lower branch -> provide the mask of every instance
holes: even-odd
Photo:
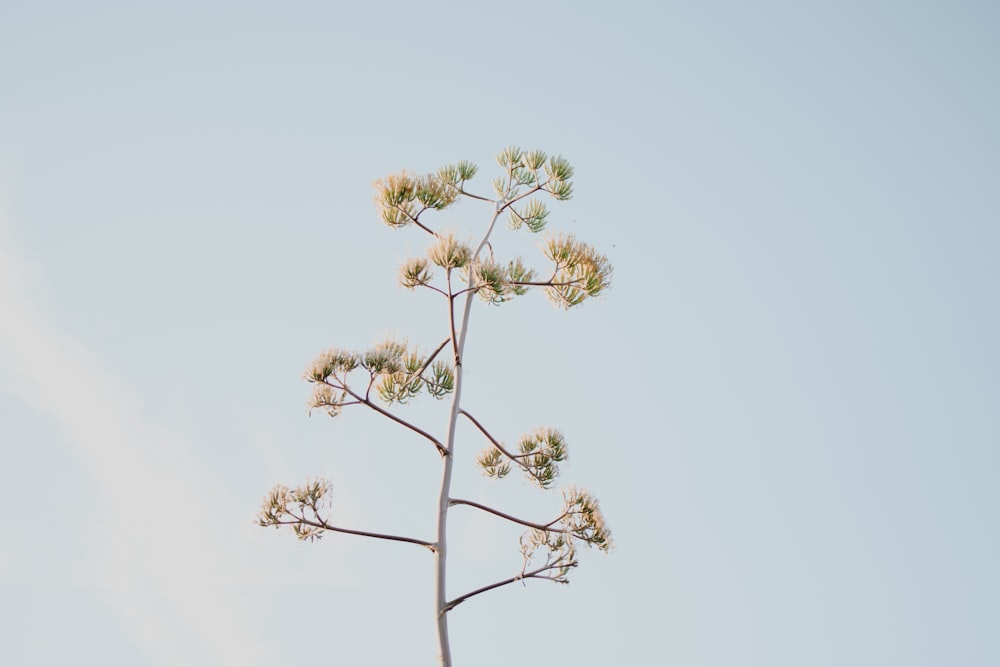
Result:
[[[564,579],[560,579],[543,575],[545,571],[566,567],[576,567],[575,561],[568,564],[564,564],[560,562],[549,564],[528,572],[523,572],[515,576],[480,588],[463,595],[448,602],[442,609],[439,615],[443,615],[452,609],[468,599],[475,596],[506,585],[531,578],[536,578],[549,580],[558,583],[569,583]]]
[[[333,526],[329,524],[324,520],[317,516],[317,520],[308,519],[303,516],[298,516],[291,514],[297,520],[293,521],[274,521],[269,525],[292,525],[303,524],[333,532],[336,532],[380,539],[410,543],[425,547],[434,552],[437,552],[437,546],[433,543],[409,537],[378,533],[367,531],[344,528]]]

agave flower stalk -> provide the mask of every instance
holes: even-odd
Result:
[[[511,230],[525,229],[536,235],[546,228],[550,211],[539,198],[547,195],[560,202],[571,198],[573,169],[564,158],[511,146],[496,157],[502,173],[493,181],[494,197],[470,192],[466,187],[478,168],[465,160],[422,176],[403,171],[377,181],[375,203],[380,219],[391,228],[415,227],[432,238],[425,256],[405,260],[398,273],[399,284],[411,290],[426,289],[444,298],[448,310],[443,340],[427,355],[404,340],[386,339],[363,351],[329,350],[318,355],[306,371],[305,380],[313,385],[309,406],[336,418],[348,407],[361,406],[375,412],[434,446],[442,465],[436,513],[436,530],[433,540],[347,528],[330,522],[332,483],[318,478],[294,489],[278,484],[267,496],[256,520],[262,526],[289,527],[300,540],[316,541],[327,533],[340,533],[417,545],[433,552],[435,584],[434,608],[441,667],[453,665],[448,630],[448,614],[466,600],[515,582],[538,579],[567,584],[569,571],[578,566],[577,546],[595,547],[606,553],[612,546],[611,534],[595,497],[588,491],[572,486],[563,489],[563,511],[545,523],[521,518],[479,502],[451,497],[459,416],[469,420],[487,441],[487,447],[475,460],[485,476],[501,479],[517,468],[539,489],[552,489],[569,454],[563,432],[544,425],[521,435],[515,447],[506,445],[463,406],[464,356],[473,306],[477,299],[493,305],[504,304],[538,287],[558,306],[567,310],[603,293],[609,287],[612,271],[606,257],[568,233],[544,237],[541,254],[551,263],[548,280],[538,280],[538,273],[520,257],[503,262],[494,259],[493,240],[498,220],[505,217]],[[449,599],[448,595],[448,511],[463,506],[528,529],[520,540],[521,564],[512,575]],[[476,245],[463,242],[455,233],[435,229],[425,216],[448,207],[463,198],[490,205],[487,222]],[[393,406],[404,406],[425,391],[436,399],[452,397],[443,439],[409,421]]]

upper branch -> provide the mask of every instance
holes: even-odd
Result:
[[[569,534],[571,531],[564,529],[551,527],[567,516],[566,512],[562,513],[560,516],[546,524],[541,524],[521,519],[490,507],[473,501],[453,498],[449,500],[449,505],[466,505],[471,506],[518,524],[539,530],[550,532]]]
[[[437,238],[438,234],[420,222],[417,218],[413,218],[413,222],[420,228],[431,235]]]
[[[448,343],[450,339],[445,339],[425,361],[419,370],[412,375],[419,377],[423,374],[437,356],[444,348]],[[443,294],[444,292],[440,290],[436,290]]]
[[[496,203],[492,199],[471,193],[467,191],[463,188],[459,188],[459,192],[463,195],[472,199],[492,203]]]
[[[449,455],[448,451],[441,442],[429,433],[413,424],[392,413],[373,402],[366,396],[362,396],[356,393],[345,384],[343,387],[336,387],[345,391],[359,402],[382,415],[420,435],[435,445],[442,457]]]
[[[557,282],[553,280],[545,281],[511,281],[511,285],[550,287],[567,286],[579,284],[584,282],[582,278],[569,281]]]
[[[501,213],[514,204],[542,190],[547,183],[548,182],[534,186],[527,191],[508,200],[498,207],[498,212]]]
[[[522,458],[507,451],[502,444],[487,431],[483,425],[464,409],[460,409],[459,412],[461,414],[471,421],[498,450],[513,461],[517,462],[517,459]]]

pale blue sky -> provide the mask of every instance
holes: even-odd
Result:
[[[435,665],[430,554],[418,548],[333,536],[310,545],[251,523],[270,485],[323,475],[335,483],[337,521],[348,526],[431,536],[439,458],[390,426],[359,412],[306,418],[301,373],[314,354],[329,346],[362,347],[392,331],[428,348],[439,340],[429,300],[395,286],[396,264],[423,246],[419,234],[382,227],[372,207],[372,180],[401,168],[423,171],[464,158],[480,164],[479,189],[488,191],[496,153],[509,143],[563,154],[576,166],[575,200],[553,207],[549,227],[574,233],[605,251],[617,270],[608,296],[564,314],[537,295],[472,316],[467,404],[509,440],[541,423],[563,429],[572,450],[565,478],[598,494],[619,543],[611,557],[585,552],[568,588],[534,581],[471,600],[450,616],[456,665],[879,666],[1000,664],[997,508],[1000,504],[1000,329],[996,295],[1000,277],[1000,11],[989,2],[387,3],[349,10],[318,2],[13,2],[0,7],[0,445],[0,500],[9,513],[0,543],[0,663],[7,665],[274,665],[309,659],[344,665]],[[516,531],[455,509],[452,594],[512,575],[520,565]],[[543,518],[558,502],[515,478],[496,484],[477,475],[471,457],[484,446],[470,429],[459,444],[456,492]],[[487,211],[465,203],[440,217],[441,224],[479,230]],[[441,407],[422,400],[412,414],[429,426],[441,424]],[[505,231],[495,245],[531,251],[533,240]]]

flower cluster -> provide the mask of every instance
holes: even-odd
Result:
[[[555,272],[550,284],[546,286],[546,292],[551,301],[566,309],[580,304],[588,297],[597,296],[610,285],[612,269],[606,256],[599,253],[591,246],[577,240],[573,235],[561,234],[547,239],[543,249],[545,255],[555,263]]]
[[[533,528],[521,537],[521,550],[525,562],[524,569],[528,570],[532,557],[539,551],[544,551],[546,559],[544,568],[555,570],[554,580],[565,583],[569,568],[576,566],[576,543],[580,542],[589,547],[595,547],[607,553],[613,546],[611,535],[597,501],[590,492],[574,487],[564,489],[564,511],[558,519],[543,528]]]
[[[449,206],[456,201],[460,194],[460,189],[455,182],[443,178],[437,174],[418,176],[402,171],[375,182],[376,192],[375,201],[380,217],[384,223],[393,228],[399,228],[418,221],[421,214],[428,209],[441,210]]]
[[[320,538],[324,529],[322,520],[319,516],[319,509],[330,506],[330,501],[327,497],[332,489],[328,480],[317,479],[308,482],[303,486],[292,488],[281,485],[275,486],[267,495],[257,518],[258,525],[265,527],[273,526],[279,528],[283,525],[290,525],[298,539],[313,541]]]
[[[473,254],[473,250],[469,245],[457,241],[452,233],[441,234],[428,251],[428,257],[435,265],[447,269],[460,268],[466,266]]]
[[[606,552],[612,548],[613,542],[610,529],[607,525],[596,498],[588,491],[571,486],[563,491],[565,504],[564,515],[561,522],[574,538]]]
[[[511,469],[503,452],[495,447],[490,447],[479,454],[476,460],[478,465],[482,468],[484,473],[489,477],[501,479],[507,475]]]
[[[543,230],[547,222],[548,210],[544,203],[532,198],[524,207],[520,209],[512,205],[508,209],[508,223],[511,229],[517,230],[523,225],[527,227],[531,232],[536,233]]]
[[[555,574],[549,577],[559,583],[568,583],[567,576],[570,568],[578,566],[574,541],[567,538],[566,534],[549,530],[533,529],[522,535],[520,540],[521,552],[524,559],[523,572],[528,570],[534,555],[540,550],[544,550],[546,557],[544,570],[554,570]]]
[[[557,464],[567,459],[565,439],[562,433],[555,429],[543,427],[521,437],[518,447],[520,453],[511,453],[498,443],[482,452],[477,458],[477,462],[487,476],[500,479],[510,473],[512,463],[520,468],[528,479],[544,489],[550,488],[559,472]]]
[[[544,489],[550,488],[558,473],[558,468],[556,464],[566,460],[567,456],[564,436],[560,431],[549,428],[540,428],[532,433],[522,437],[519,442],[520,456],[516,459],[530,479]]]
[[[527,187],[535,191],[541,190],[550,194],[558,200],[569,200],[572,196],[572,183],[573,169],[567,160],[560,156],[548,156],[541,150],[524,151],[514,145],[503,150],[497,157],[497,162],[507,172],[493,181],[494,192],[503,200],[512,201],[520,196],[522,187]],[[510,218],[515,227],[525,222],[532,231],[539,231],[544,225],[545,212],[542,208],[540,216],[515,214]],[[522,221],[514,222],[519,216]],[[529,218],[534,220],[528,223]]]
[[[514,294],[514,288],[510,280],[510,276],[507,269],[491,259],[477,260],[470,268],[471,274],[470,284],[474,286],[477,294],[483,300],[495,305],[508,301]]]
[[[304,378],[315,385],[308,404],[310,408],[324,409],[331,417],[339,415],[343,407],[352,397],[356,402],[363,399],[353,392],[348,383],[348,373],[356,369],[368,370],[368,385],[364,392],[365,398],[373,389],[384,404],[405,403],[419,394],[422,388],[439,400],[454,390],[454,368],[443,360],[432,361],[400,341],[386,339],[361,354],[333,349],[320,353],[307,370]]]
[[[307,380],[311,382],[318,382],[325,381],[332,377],[339,378],[357,367],[360,362],[360,357],[355,353],[337,349],[330,349],[321,353],[310,365],[305,374]]]

